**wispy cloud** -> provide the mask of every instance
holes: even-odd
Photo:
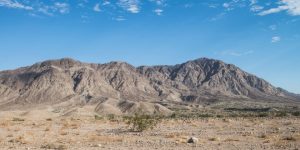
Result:
[[[70,4],[66,3],[55,2],[53,7],[51,8],[55,10],[53,11],[57,11],[61,13],[62,14],[64,14],[69,13],[70,9],[69,5]]]
[[[271,25],[270,24],[269,29],[274,31],[275,30],[277,29],[277,25]]]
[[[42,13],[46,15],[53,16],[55,13],[66,14],[70,12],[70,7],[68,3],[64,3],[56,2],[52,5],[46,5],[42,3],[40,3],[37,7],[37,12],[38,12]]]
[[[281,37],[277,36],[273,36],[275,37],[272,37],[271,41],[272,43],[276,43],[280,41],[281,41]]]
[[[249,55],[254,53],[255,52],[251,50],[249,51],[242,51],[244,52],[240,51],[226,50],[225,51],[217,52],[218,55],[227,55],[231,56],[238,57]]]
[[[210,19],[210,21],[216,21],[223,18],[226,14],[227,13],[224,12],[220,13]]]
[[[154,11],[157,15],[161,16],[159,15],[162,15],[163,11],[162,9],[155,9]]]
[[[256,5],[252,5],[250,8],[251,11],[254,12],[258,12],[264,9],[264,7],[262,6]]]
[[[23,9],[26,10],[33,10],[33,7],[29,6],[27,6],[17,1],[9,0],[0,0],[0,6],[11,8]]]
[[[166,5],[165,1],[166,3],[166,0],[150,0],[150,2],[154,2],[158,5],[162,6]]]
[[[139,7],[140,1],[138,0],[119,0],[118,2],[118,6],[119,6],[128,11],[128,12],[135,13],[139,13],[140,11],[140,5]]]
[[[246,0],[231,0],[231,1],[223,3],[222,5],[225,9],[226,11],[230,11],[235,9],[236,8],[242,8],[246,6],[245,1]]]
[[[118,21],[125,21],[127,19],[122,16],[117,16],[116,18],[112,18],[113,20]]]
[[[94,11],[99,12],[101,11],[100,6],[100,4],[99,3],[95,4],[95,6],[93,8]]]
[[[250,0],[250,5],[258,4],[256,3],[259,1],[255,0]]]
[[[259,13],[259,15],[263,16],[271,14],[278,13],[283,11],[287,11],[289,15],[296,16],[300,15],[300,0],[280,0],[278,4],[279,4],[279,6],[265,10]]]
[[[106,0],[101,4],[104,6],[111,4],[110,1]]]
[[[126,16],[126,14],[120,14],[123,13],[131,13],[135,14],[139,13],[144,10],[151,10],[159,16],[168,11],[168,8],[171,8],[173,4],[176,5],[180,4],[181,8],[185,8],[187,11],[193,7],[199,6],[196,2],[192,1],[188,1],[180,3],[179,2],[173,3],[169,3],[171,0],[108,0],[103,0],[92,3],[92,0],[76,0],[75,4],[69,0],[51,0],[47,1],[43,0],[0,0],[0,7],[4,7],[17,9],[21,9],[29,11],[29,13],[39,15],[43,14],[47,15],[52,16],[60,14],[66,14],[70,13],[71,9],[79,8],[84,11],[83,8],[91,8],[96,12],[103,11],[101,10],[112,11],[107,14],[116,14],[115,16],[119,15]],[[250,11],[257,15],[264,16],[281,12],[286,12],[290,15],[295,16],[300,16],[300,0],[270,0],[267,2],[260,0],[228,0],[224,1],[213,0],[206,2],[199,2],[203,5],[210,8],[217,8],[222,10],[222,12],[219,12],[210,20],[215,21],[221,18],[226,14],[233,10],[240,8],[245,8],[250,9]],[[145,5],[151,3],[152,8],[146,8]],[[71,8],[73,4],[76,7]]]

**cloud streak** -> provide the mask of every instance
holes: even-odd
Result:
[[[300,15],[300,0],[280,0],[279,5],[279,6],[265,10],[259,13],[259,15],[263,16],[271,14],[278,13],[283,11],[287,11],[289,15],[296,16]]]
[[[281,37],[277,36],[273,36],[275,37],[272,37],[271,41],[272,43],[276,43],[281,41]]]
[[[140,1],[138,0],[119,0],[118,2],[118,6],[119,6],[125,10],[126,10],[131,13],[139,13],[140,11],[140,5],[139,7]]]
[[[144,10],[152,10],[152,12],[159,16],[168,11],[167,7],[171,7],[175,4],[171,2],[170,4],[171,0],[118,0],[110,1],[112,0],[93,1],[94,3],[90,0],[77,0],[75,4],[71,3],[67,0],[62,1],[54,0],[49,1],[43,0],[0,0],[0,7],[4,7],[14,9],[20,9],[28,11],[32,14],[42,14],[51,16],[56,15],[62,14],[66,14],[70,13],[71,9],[71,4],[74,4],[73,9],[78,8],[86,12],[91,9],[95,12],[109,12],[106,14],[111,14],[126,16],[125,12],[131,14],[136,14],[140,13]],[[253,13],[260,16],[266,16],[271,14],[275,14],[281,12],[285,12],[289,15],[294,16],[300,16],[300,0],[273,0],[268,3],[258,0],[226,0],[225,2],[223,1],[204,2],[205,6],[211,8],[216,8],[224,10],[215,15],[218,15],[210,20],[216,21],[221,18],[227,13],[232,12],[237,9],[243,9],[247,8]],[[191,7],[195,6],[198,4],[191,0],[181,3],[175,3],[181,5],[183,6],[177,8],[185,8],[185,10],[192,9]],[[153,8],[148,9],[144,6],[149,3]]]
[[[231,56],[238,57],[249,55],[254,53],[254,51],[250,50],[252,51],[243,51],[245,52],[237,51],[231,51],[225,50],[227,51],[222,51],[217,53],[217,54],[222,55],[227,55]]]
[[[7,0],[0,0],[0,6],[11,8],[21,9],[28,10],[33,10],[33,7],[29,6],[27,6],[17,1]]]

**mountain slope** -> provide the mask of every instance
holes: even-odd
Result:
[[[64,59],[47,61],[14,70],[0,72],[0,109],[7,109],[25,107],[33,107],[39,105],[58,105],[68,107],[89,105],[96,106],[95,111],[100,111],[103,106],[113,107],[119,113],[134,112],[138,109],[148,110],[145,105],[149,106],[149,112],[153,112],[168,109],[155,102],[164,102],[195,103],[200,104],[232,99],[247,99],[250,101],[264,101],[287,102],[299,101],[299,97],[284,90],[276,88],[266,81],[244,71],[233,65],[217,60],[203,58],[172,66],[147,66],[135,67],[124,62],[113,62],[105,64],[88,64],[66,58]],[[128,110],[133,107],[136,110]],[[130,107],[125,104],[130,104]]]

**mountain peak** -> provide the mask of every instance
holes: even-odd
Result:
[[[75,60],[71,58],[60,58],[62,59],[50,60],[44,61],[36,64],[41,67],[49,66],[47,67],[51,66],[54,66],[64,68],[70,68],[76,65],[78,65],[83,64],[79,61]]]

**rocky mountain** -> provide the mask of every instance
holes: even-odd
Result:
[[[64,108],[71,108],[79,106],[93,106],[95,112],[106,113],[114,113],[118,114],[131,113],[141,110],[152,113],[160,112],[167,113],[170,111],[164,103],[181,103],[205,105],[222,101],[238,100],[240,99],[257,102],[299,102],[299,96],[288,92],[280,88],[276,88],[266,81],[246,72],[231,64],[227,64],[222,61],[204,58],[194,60],[172,66],[144,66],[136,67],[124,62],[112,62],[104,64],[90,64],[66,58],[64,59],[47,61],[14,70],[0,72],[0,110],[27,108],[45,106],[50,106]]]

